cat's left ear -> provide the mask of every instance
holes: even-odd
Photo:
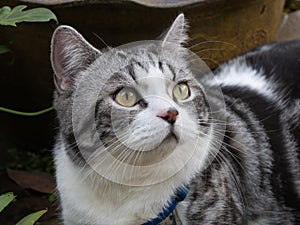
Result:
[[[173,43],[178,45],[182,45],[186,43],[188,39],[187,30],[188,27],[187,22],[183,13],[179,14],[167,32],[163,37],[162,42],[163,40],[162,45],[163,45],[168,42]]]

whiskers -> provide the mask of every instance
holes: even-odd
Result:
[[[219,63],[216,59],[210,58],[208,58],[206,53],[211,51],[218,52],[222,60],[223,59],[224,51],[228,51],[228,49],[229,49],[233,50],[238,48],[237,46],[231,43],[223,41],[213,40],[209,40],[211,41],[205,41],[189,46],[188,49],[192,51],[196,54],[203,60],[209,64],[211,64],[207,62],[211,62],[213,64],[210,66],[215,67],[216,67],[220,64]],[[188,57],[187,60],[188,62],[190,57]]]
[[[95,146],[99,146],[98,148],[93,150],[92,154],[84,156],[86,163],[81,167],[80,172],[79,179],[82,183],[89,177],[95,177],[100,175],[102,181],[107,182],[111,181],[119,183],[133,181],[138,178],[142,174],[139,174],[139,167],[147,166],[147,164],[153,164],[157,160],[161,160],[159,154],[155,154],[155,151],[151,150],[151,146],[149,146],[149,141],[147,141],[142,139],[129,145],[127,141],[131,134],[129,130],[125,129],[125,131],[116,135],[109,140],[105,140],[105,144],[95,144]],[[71,148],[77,146],[75,142],[68,146]],[[84,155],[85,149],[81,149],[82,155]],[[152,143],[150,143],[154,149],[155,145]],[[156,129],[156,133],[160,133],[163,131],[157,131]],[[154,135],[150,132],[150,136]],[[81,154],[78,151],[77,154]]]
[[[97,33],[93,32],[93,36],[94,34],[105,46],[105,47],[111,51],[112,51],[112,48],[100,37]]]
[[[225,45],[235,48],[237,48],[237,46],[231,43],[223,41],[213,40],[209,40],[211,41],[206,41],[200,42],[196,44],[189,46],[188,49],[190,49],[190,50],[196,47],[198,47],[202,45],[209,44],[216,44],[216,43]]]
[[[211,128],[212,126],[212,134],[209,134],[202,132],[202,135],[212,135],[211,147],[210,148],[209,155],[207,159],[208,166],[214,170],[218,170],[218,173],[225,173],[219,176],[224,176],[227,180],[233,184],[238,195],[243,208],[244,208],[248,205],[246,195],[248,185],[254,185],[254,182],[250,176],[248,172],[247,164],[245,164],[245,160],[256,157],[256,151],[240,140],[236,138],[236,135],[244,135],[249,134],[248,130],[243,131],[239,130],[228,130],[228,126],[236,126],[239,124],[231,124],[226,121],[211,118],[209,121],[199,119],[198,123],[204,122],[208,123]],[[244,177],[248,184],[241,184],[241,177]],[[215,169],[216,165],[218,165],[218,169]],[[224,129],[220,129],[221,126]],[[243,187],[243,190],[240,188]]]

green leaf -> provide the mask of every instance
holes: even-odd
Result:
[[[10,50],[7,46],[3,45],[0,45],[0,54],[3,54],[10,51]]]
[[[47,210],[42,210],[37,212],[27,215],[29,216],[27,216],[25,217],[16,224],[17,225],[33,225],[41,216],[47,212]]]
[[[50,194],[48,198],[49,201],[52,202],[56,201],[57,199],[57,195],[55,194]]]
[[[0,197],[0,213],[12,200],[13,202],[13,200],[15,197],[12,192],[8,192],[10,193],[2,194]]]
[[[19,5],[11,9],[10,7],[6,6],[0,8],[0,25],[3,25],[16,26],[16,23],[25,22],[46,22],[52,19],[58,22],[58,21],[55,15],[51,10],[44,8],[36,8],[28,10],[22,11],[28,6],[24,5]]]

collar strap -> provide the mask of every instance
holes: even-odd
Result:
[[[155,218],[141,225],[156,225],[167,218],[170,214],[172,214],[179,202],[183,201],[187,195],[188,193],[188,188],[185,184],[184,186],[179,188],[177,191],[176,195],[172,197],[170,203],[168,207],[164,208],[162,212]],[[174,224],[176,224],[175,222]]]

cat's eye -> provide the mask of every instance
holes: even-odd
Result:
[[[119,104],[126,107],[131,107],[135,105],[137,101],[137,94],[135,90],[131,88],[123,88],[117,93],[115,97],[115,101]]]
[[[190,95],[190,90],[187,84],[185,83],[180,83],[176,85],[173,89],[173,96],[178,100],[183,100],[187,99]]]

